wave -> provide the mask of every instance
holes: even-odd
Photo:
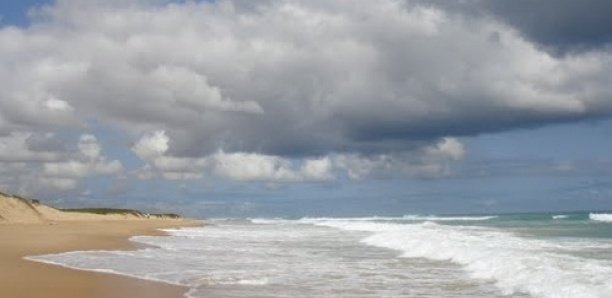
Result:
[[[612,222],[612,214],[600,213],[590,213],[588,218],[594,221],[608,222]]]
[[[291,221],[289,221],[285,219],[279,218],[250,218],[249,221],[254,224],[272,224],[287,223]]]
[[[410,215],[406,215],[401,218],[406,220],[410,220],[441,221],[478,221],[489,220],[497,218],[499,216],[430,216]]]
[[[394,217],[374,216],[369,217],[347,217],[343,218],[323,217],[304,217],[297,220],[293,220],[280,218],[249,218],[250,223],[263,225],[284,224],[314,224],[318,222],[325,221],[338,221],[359,222],[382,221],[395,221],[402,220],[404,217]]]
[[[397,221],[483,221],[498,218],[498,216],[447,216],[425,215],[404,215],[399,217],[387,216],[354,217],[337,218],[331,217],[306,217],[296,220],[292,220],[280,218],[251,218],[247,220],[254,224],[263,224],[267,225],[276,224],[293,224],[297,223],[308,224],[315,224],[321,222],[333,221],[350,222],[370,222],[374,221],[378,222]]]
[[[565,219],[569,217],[569,215],[553,215],[552,218],[553,219],[557,220],[558,219]]]
[[[321,222],[328,222],[332,221],[345,222],[375,222],[398,221],[481,221],[494,219],[499,217],[494,215],[488,216],[447,216],[425,215],[404,215],[400,217],[391,217],[379,216],[363,217],[341,218],[319,217],[304,217],[296,222],[315,224]],[[255,223],[260,223],[264,222],[269,223],[277,223],[281,222],[290,223],[295,223],[295,221],[285,220],[277,221],[279,220],[257,219]]]
[[[401,220],[402,218],[403,217],[381,216],[372,216],[368,217],[347,217],[343,218],[341,217],[337,218],[333,217],[304,217],[299,220],[300,221],[305,222],[328,221],[388,221]]]
[[[612,282],[609,278],[612,274],[612,268],[603,266],[595,261],[554,252],[550,248],[550,243],[542,240],[521,238],[509,233],[482,227],[441,225],[431,222],[408,224],[328,221],[317,224],[345,230],[372,232],[361,242],[372,246],[397,250],[401,253],[400,257],[451,261],[461,265],[474,278],[489,280],[494,280],[497,287],[506,295],[525,293],[538,297],[550,298],[573,297],[609,297],[612,292]]]

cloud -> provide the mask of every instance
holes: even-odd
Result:
[[[420,178],[438,178],[448,176],[452,174],[450,163],[461,160],[465,157],[465,146],[455,138],[443,138],[438,143],[422,148],[421,150],[408,153],[397,153],[370,155],[346,154],[337,155],[334,159],[337,168],[346,170],[348,177],[354,180],[359,180],[371,177],[400,177],[404,176]]]
[[[517,1],[480,1],[482,6],[506,23],[518,29],[524,36],[557,54],[574,53],[578,51],[592,50],[608,46],[612,43],[612,2],[603,0],[590,0],[577,2],[569,0],[540,1],[528,0],[521,0]]]
[[[466,154],[464,145],[458,140],[453,138],[443,138],[438,142],[415,151],[373,155],[347,154],[337,154],[316,158],[289,159],[278,156],[254,153],[238,152],[228,153],[220,151],[201,158],[185,158],[166,156],[169,146],[170,140],[164,131],[156,131],[142,137],[131,149],[146,163],[138,172],[139,179],[165,178],[169,180],[186,180],[197,179],[212,175],[236,181],[273,183],[326,182],[337,180],[339,173],[345,173],[350,178],[356,180],[372,177],[404,176],[422,178],[437,178],[451,175],[450,162],[462,160]]]
[[[62,100],[55,98],[51,97],[45,101],[45,105],[49,110],[64,111],[71,111],[74,109],[68,103]]]
[[[589,0],[578,2],[570,0],[518,0],[514,1],[494,0],[476,0],[456,1],[434,0],[416,0],[422,5],[432,5],[449,13],[469,18],[487,17],[492,18],[510,26],[519,32],[524,37],[548,52],[555,55],[575,54],[585,51],[601,50],[603,48],[609,47],[612,42],[612,3],[604,0]]]
[[[52,134],[39,135],[27,132],[13,132],[5,136],[0,136],[0,162],[9,162],[13,163],[18,162],[35,162],[54,161],[59,159],[63,156],[61,151],[55,150],[60,148],[45,148],[46,145],[52,142],[53,136]]]
[[[45,176],[71,178],[82,178],[90,175],[99,174],[104,175],[117,174],[121,173],[123,169],[121,163],[116,160],[108,162],[104,160],[92,161],[87,161],[69,160],[69,161],[50,163],[45,163],[43,167],[43,172]]]
[[[157,177],[161,177],[170,180],[188,180],[201,178],[203,169],[207,164],[206,159],[200,158],[182,158],[170,156],[166,156],[169,146],[170,139],[164,130],[157,130],[152,133],[143,135],[136,144],[132,145],[132,150],[139,158],[145,162],[145,165],[139,170],[137,174],[140,179],[151,179]]]
[[[85,134],[80,137],[80,139],[78,144],[78,148],[82,154],[86,157],[91,160],[97,159],[101,153],[101,146],[97,141],[96,137],[90,134]]]
[[[77,144],[77,150],[74,151],[59,145],[55,135],[49,133],[41,135],[29,132],[15,132],[0,138],[0,185],[6,189],[24,193],[29,193],[50,190],[59,190],[64,191],[77,189],[81,179],[91,176],[102,175],[120,175],[124,170],[121,162],[117,160],[109,160],[101,154],[102,148],[96,137],[90,134],[81,135]]]
[[[77,188],[79,181],[84,178],[97,175],[118,175],[122,173],[124,169],[122,163],[117,160],[106,160],[108,159],[100,154],[102,149],[96,137],[90,134],[85,134],[81,136],[77,145],[80,152],[71,155],[67,160],[63,160],[48,162],[42,164],[42,173],[39,174],[40,181],[45,185],[62,190],[71,190]]]
[[[229,153],[219,152],[212,156],[212,170],[216,175],[240,181],[286,182],[325,181],[333,180],[332,167],[330,159],[326,157],[318,159],[308,159],[304,160],[300,168],[295,168],[289,160],[276,156],[265,155],[252,153]]]
[[[287,0],[251,1],[81,1],[59,0],[32,13],[32,25],[26,28],[8,27],[0,28],[0,134],[12,136],[20,130],[39,135],[64,130],[85,130],[92,122],[124,131],[132,140],[131,151],[145,163],[135,174],[142,178],[198,179],[210,174],[242,181],[329,181],[342,169],[352,178],[394,174],[418,177],[440,177],[449,175],[452,162],[461,160],[466,150],[457,139],[466,136],[606,117],[612,113],[612,55],[607,47],[598,46],[570,55],[551,55],[542,45],[558,46],[538,34],[535,28],[497,0],[488,5],[474,0],[480,12],[472,12],[464,6],[424,1],[291,1]],[[109,173],[109,160],[101,160],[99,149],[83,140],[82,159],[63,158],[55,167],[88,174]],[[22,159],[55,159],[52,152],[22,151]],[[563,4],[554,10],[570,11],[571,6]],[[580,45],[580,40],[566,42]]]
[[[161,156],[168,150],[169,144],[169,139],[165,131],[161,130],[157,130],[152,134],[143,136],[132,148],[135,154],[141,158],[141,159],[145,160]]]
[[[239,112],[259,114],[264,112],[260,105],[253,101],[235,102],[222,96],[219,88],[214,86],[210,86],[207,78],[203,75],[195,72],[187,67],[167,66],[161,66],[153,70],[150,75],[152,81],[158,83],[154,86],[163,98],[168,101],[174,101],[176,105],[183,105],[187,108],[192,108],[198,110],[210,109],[228,112]]]
[[[332,173],[332,169],[333,165],[329,157],[325,157],[317,159],[308,159],[304,161],[300,169],[301,175],[304,179],[316,181],[322,181],[333,180],[334,176]]]
[[[432,146],[425,148],[425,154],[428,158],[432,159],[455,160],[462,160],[465,156],[466,152],[465,147],[460,141],[454,138],[444,138],[436,144]]]
[[[201,158],[176,157],[166,155],[169,149],[170,139],[163,130],[159,130],[143,135],[137,143],[133,145],[132,150],[146,164],[137,172],[140,179],[150,179],[158,177],[171,180],[188,180],[202,178],[206,173],[238,181],[285,182],[324,181],[333,179],[331,161],[327,158],[304,160],[300,169],[296,169],[290,160],[277,156],[243,152],[227,153],[220,151]]]

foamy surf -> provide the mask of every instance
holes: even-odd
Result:
[[[406,215],[401,218],[406,220],[427,221],[484,221],[494,219],[498,216],[432,216],[410,215]]]
[[[590,219],[594,221],[607,222],[612,222],[612,214],[600,213],[590,213],[589,216]]]
[[[380,222],[405,221],[485,221],[498,218],[498,216],[447,216],[425,215],[402,215],[404,216],[392,217],[379,216],[365,217],[352,217],[342,218],[320,217],[305,217],[300,219],[299,222],[306,223],[315,223],[323,221],[335,221],[358,222],[373,222],[371,221]],[[252,219],[252,223],[286,223],[291,222],[284,219]]]
[[[220,220],[204,227],[165,230],[172,236],[164,237],[138,236],[131,240],[153,246],[135,251],[86,251],[34,257],[30,259],[78,269],[106,272],[188,286],[190,298],[217,297],[393,297],[488,297],[607,297],[612,297],[612,237],[603,237],[608,226],[586,221],[555,221],[550,214],[535,216],[544,219],[534,223],[532,218],[521,223],[521,217],[487,216],[433,216],[412,215],[399,217],[321,218],[304,218],[296,220],[277,218],[255,218],[248,220]],[[559,231],[571,231],[575,234],[556,236]],[[584,237],[590,233],[599,238]]]
[[[505,295],[517,293],[526,293],[539,297],[609,297],[612,293],[612,267],[599,265],[597,262],[549,251],[549,246],[543,241],[520,238],[510,234],[491,229],[479,227],[449,226],[440,225],[430,222],[409,225],[376,223],[358,224],[347,222],[324,222],[319,224],[352,231],[360,230],[374,232],[374,234],[363,239],[363,243],[379,247],[394,249],[400,252],[402,257],[413,258],[425,258],[436,260],[449,261],[463,265],[473,278],[484,279],[492,279]]]

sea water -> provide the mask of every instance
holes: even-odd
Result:
[[[106,272],[188,286],[188,297],[570,297],[612,297],[612,214],[598,213],[566,213],[562,214],[518,214],[463,216],[433,216],[411,215],[392,217],[274,219],[268,218],[211,220],[203,227],[167,230],[171,236],[136,236],[130,240],[149,245],[136,251],[81,251],[31,257],[27,259],[80,269]]]

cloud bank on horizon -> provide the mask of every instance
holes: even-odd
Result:
[[[31,24],[26,27],[5,26],[0,29],[0,135],[0,187],[30,192],[52,189],[63,191],[76,189],[83,178],[104,174],[139,179],[189,180],[213,176],[231,180],[269,183],[324,182],[346,177],[353,179],[395,176],[438,178],[452,174],[452,164],[467,155],[460,137],[608,117],[612,114],[612,9],[607,1],[593,1],[576,8],[572,1],[472,1],[452,2],[431,0],[331,1],[299,1],[295,0],[174,2],[159,0],[99,1],[58,0],[54,4],[35,7],[30,12]],[[125,166],[126,160],[106,156],[95,127],[108,127],[121,132],[131,140],[121,149],[141,162],[137,167]],[[517,7],[531,6],[529,14]],[[549,8],[556,11],[541,18]],[[66,144],[69,134],[78,135]]]

